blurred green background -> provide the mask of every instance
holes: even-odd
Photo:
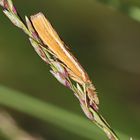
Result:
[[[72,0],[68,1],[64,0],[39,0],[41,1],[33,0],[27,1],[21,0],[13,1],[19,12],[22,17],[25,15],[29,16],[41,11],[46,15],[62,38],[79,60],[89,74],[96,87],[100,101],[100,112],[107,120],[115,130],[134,138],[140,139],[140,69],[140,8],[139,10],[140,3],[139,1],[123,0],[104,0],[100,1],[88,0]],[[73,95],[73,93],[61,85],[57,81],[49,72],[49,68],[39,57],[35,52],[30,44],[26,35],[19,29],[13,26],[9,20],[4,16],[1,9],[0,16],[0,84],[10,88],[15,89],[47,103],[50,103],[82,117],[85,117],[81,110],[78,102]],[[18,125],[29,133],[41,136],[46,140],[57,140],[61,139],[74,140],[83,140],[88,139],[78,135],[74,134],[59,127],[43,121],[12,108],[1,105],[0,107],[6,110],[11,114],[18,124]],[[95,140],[93,134],[93,140]]]

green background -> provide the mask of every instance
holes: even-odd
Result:
[[[27,15],[28,17],[39,12],[43,12],[50,21],[61,37],[81,63],[88,73],[96,87],[100,101],[100,112],[107,120],[115,130],[134,138],[140,139],[140,78],[140,23],[138,20],[140,19],[138,6],[140,5],[139,2],[124,1],[120,2],[116,0],[104,1],[85,0],[72,0],[68,1],[64,0],[39,0],[41,1],[33,0],[27,1],[21,0],[13,1],[21,16]],[[49,72],[49,68],[39,57],[35,52],[30,44],[26,35],[19,29],[13,26],[10,22],[4,15],[1,9],[0,16],[0,84],[25,93],[30,96],[64,109],[68,111],[77,114],[82,117],[85,117],[81,110],[78,102],[73,95],[73,93],[56,81]],[[28,133],[39,135],[48,140],[70,139],[77,140],[84,140],[85,138],[63,129],[62,128],[40,120],[25,113],[20,112],[15,109],[1,105],[1,107],[7,110],[15,119],[21,127],[25,129]],[[94,140],[94,132],[93,134],[93,140]],[[10,103],[10,98],[8,98],[8,99]]]

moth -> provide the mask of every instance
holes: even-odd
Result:
[[[92,102],[94,102],[96,105],[99,104],[99,101],[95,91],[95,89],[88,75],[84,69],[78,61],[74,56],[69,50],[68,48],[60,38],[59,36],[52,26],[48,20],[42,13],[38,13],[38,14],[31,16],[31,21],[33,25],[33,26],[38,34],[40,38],[43,42],[56,56],[68,69],[67,68],[68,73],[71,78],[72,79],[77,82],[81,84],[81,85],[85,85],[87,96],[88,94],[89,99],[92,99],[91,103]]]

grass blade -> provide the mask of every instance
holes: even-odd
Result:
[[[96,125],[95,127],[92,123],[85,119],[77,115],[62,109],[53,105],[46,103],[34,98],[22,93],[22,92],[17,91],[7,88],[3,86],[0,86],[0,104],[16,110],[29,115],[33,117],[37,118],[46,122],[48,122],[58,126],[68,131],[83,137],[90,140],[97,140],[102,139],[107,140],[107,139],[104,133],[100,131],[100,130]],[[125,135],[118,132],[120,139],[127,140],[129,140],[129,137]]]

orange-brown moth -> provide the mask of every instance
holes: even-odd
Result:
[[[45,45],[47,45],[50,50],[56,55],[58,59],[64,63],[69,69],[71,71],[68,71],[71,78],[76,81],[80,83],[80,84],[83,83],[88,85],[88,84],[90,85],[88,89],[87,87],[88,96],[92,96],[89,98],[96,98],[92,100],[98,104],[98,98],[97,98],[94,86],[92,85],[87,74],[83,68],[77,60],[67,48],[63,41],[60,38],[50,23],[42,13],[39,13],[31,17],[31,21],[36,31],[41,39]]]

